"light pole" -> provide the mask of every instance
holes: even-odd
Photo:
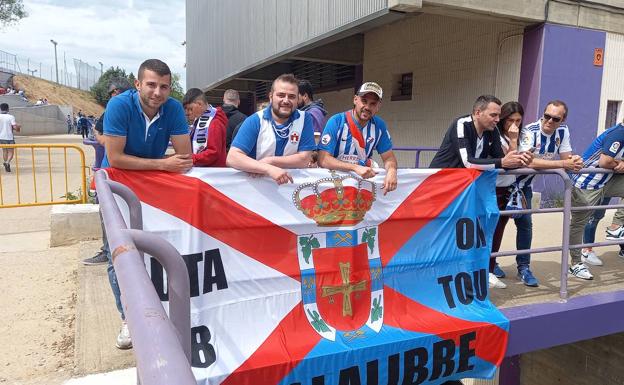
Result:
[[[50,38],[50,42],[54,45],[55,63],[56,75],[56,80],[57,84],[59,83],[58,74],[58,69],[57,50],[57,44],[58,44],[55,40],[51,39]]]
[[[100,60],[100,62],[97,62],[100,64],[101,70],[101,77],[103,74],[103,64]]]

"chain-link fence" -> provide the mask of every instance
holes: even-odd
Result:
[[[97,68],[80,59],[73,58],[68,60],[64,52],[63,56],[58,58],[58,80],[57,78],[55,64],[51,64],[33,61],[33,60],[0,50],[0,70],[23,74],[37,77],[71,87],[88,91],[98,80],[102,73],[102,67]],[[73,60],[74,70],[72,73],[71,60]],[[68,61],[70,62],[68,68]]]

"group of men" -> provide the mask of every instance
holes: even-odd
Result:
[[[157,59],[149,59],[141,64],[134,87],[118,94],[116,88],[100,121],[103,121],[102,135],[98,135],[106,150],[101,166],[133,170],[158,170],[179,173],[184,173],[192,167],[231,167],[256,175],[266,175],[280,185],[294,181],[288,169],[313,166],[313,152],[319,151],[318,166],[338,170],[353,171],[364,179],[377,175],[371,157],[376,149],[385,163],[386,174],[382,188],[387,193],[397,188],[397,162],[392,150],[392,143],[384,121],[375,115],[380,109],[383,92],[380,86],[373,82],[364,83],[353,99],[354,108],[334,116],[322,127],[326,111],[317,103],[313,103],[311,89],[304,86],[302,97],[299,87],[299,81],[291,74],[280,75],[272,84],[268,107],[248,117],[238,111],[239,97],[234,90],[225,91],[223,107],[211,107],[201,89],[190,89],[186,94],[182,104],[169,97],[171,90],[171,71],[165,63]],[[102,250],[109,263],[109,278],[122,320],[122,325],[117,341],[117,348],[128,348],[132,347],[110,254],[105,245]],[[173,154],[165,156],[169,143],[173,145]],[[315,132],[319,133],[321,143],[317,148]],[[232,143],[227,151],[229,137]]]

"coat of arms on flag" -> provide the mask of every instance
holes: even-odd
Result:
[[[193,371],[200,384],[273,384],[294,385],[440,383],[451,379],[492,376],[505,354],[508,322],[487,298],[487,267],[492,236],[498,217],[494,191],[496,173],[471,170],[398,170],[399,188],[386,195],[377,194],[383,174],[367,181],[350,174],[318,169],[291,171],[295,184],[278,186],[267,178],[253,178],[233,170],[196,168],[186,175],[109,169],[109,178],[129,186],[142,201],[144,228],[165,237],[184,256],[191,277],[193,352]],[[152,280],[163,277],[163,272],[152,271]],[[146,265],[153,268],[148,255]]]

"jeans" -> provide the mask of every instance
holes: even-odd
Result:
[[[605,215],[607,209],[601,209],[599,210],[594,210],[589,220],[585,226],[584,230],[583,243],[593,243],[595,240],[595,235],[597,226],[599,222]],[[608,204],[611,198],[606,196],[600,203],[600,205],[604,205]]]
[[[522,214],[519,218],[515,218],[514,221],[517,229],[516,244],[516,250],[531,249],[532,237],[532,221],[531,214]],[[517,254],[516,259],[518,270],[522,267],[528,267],[530,263],[530,254]],[[530,185],[525,185],[522,189],[527,202],[527,209],[532,208],[532,189]]]
[[[108,242],[106,232],[101,214],[100,212],[102,231],[103,242],[102,251],[106,253],[108,259],[108,263],[107,270],[109,281],[113,294],[115,298],[116,306],[120,314],[122,321],[125,320],[125,316],[122,305],[121,300],[121,294],[114,268],[112,261],[112,256]]]

